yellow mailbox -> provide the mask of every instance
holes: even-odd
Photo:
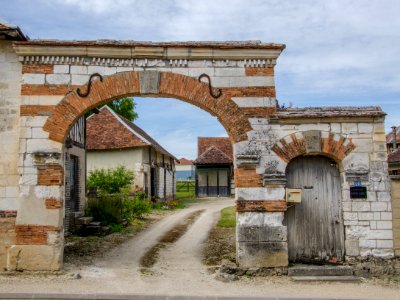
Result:
[[[302,191],[302,189],[298,188],[286,188],[286,202],[297,203],[301,203]]]

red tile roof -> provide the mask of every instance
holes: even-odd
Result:
[[[400,162],[400,149],[399,149],[395,150],[395,151],[388,154],[388,163],[396,163]]]
[[[193,165],[193,162],[192,161],[185,158],[180,158],[178,162],[180,165]]]
[[[393,143],[393,133],[392,131],[386,135],[386,140],[387,144],[392,143]],[[396,140],[399,145],[400,142],[400,127],[399,125],[396,129]]]
[[[91,116],[87,119],[86,130],[86,140],[87,150],[102,150],[119,149],[140,147],[147,146],[151,146],[161,153],[171,157],[176,160],[178,160],[160,145],[144,131],[139,127],[134,124],[127,119],[111,110],[108,106],[104,106],[99,113]]]
[[[198,137],[198,157],[194,163],[197,164],[231,164],[233,161],[233,154],[232,145],[229,138],[205,137]]]

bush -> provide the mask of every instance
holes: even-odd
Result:
[[[131,187],[134,177],[134,173],[123,166],[118,166],[117,168],[107,169],[96,169],[89,172],[89,176],[87,181],[88,189],[97,188],[99,193],[104,194],[110,194],[121,193],[123,189]]]
[[[123,217],[124,219],[129,221],[130,222],[135,218],[143,218],[143,216],[151,211],[152,207],[148,200],[146,198],[146,194],[144,193],[137,193],[133,198],[127,197],[123,200]]]

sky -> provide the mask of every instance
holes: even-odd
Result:
[[[400,0],[325,0],[228,0],[157,0],[153,1],[115,0],[24,0],[0,0],[0,17],[18,26],[32,39],[77,39],[81,40],[108,39],[159,41],[257,40],[286,44],[286,48],[278,60],[275,74],[277,97],[280,103],[291,104],[295,107],[320,106],[349,106],[380,105],[387,114],[386,121],[387,132],[394,125],[400,125],[400,33]],[[193,160],[196,156],[197,136],[225,136],[226,132],[215,118],[195,107],[175,99],[161,99],[137,98],[138,124],[177,157],[184,156]]]

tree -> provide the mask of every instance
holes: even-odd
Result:
[[[117,100],[115,100],[107,105],[117,113],[131,121],[137,120],[138,116],[138,115],[136,111],[135,112],[136,104],[131,96],[126,98],[124,98]]]

